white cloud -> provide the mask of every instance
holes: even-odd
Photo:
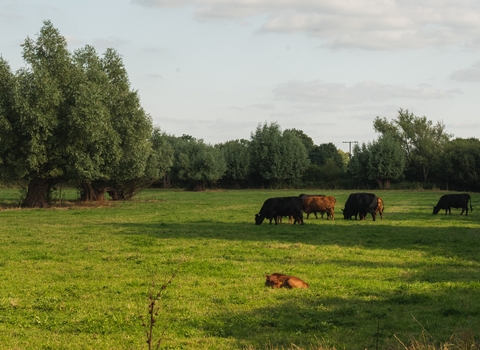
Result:
[[[200,2],[193,0],[131,0],[132,3],[147,7],[169,8],[180,7],[187,5],[196,4]]]
[[[75,46],[80,46],[84,44],[83,41],[77,38],[70,35],[64,35],[65,40],[66,40],[68,45]]]
[[[425,0],[297,0],[238,0],[234,2],[229,0],[132,0],[132,2],[143,6],[164,8],[188,6],[195,7],[195,16],[202,20],[237,20],[257,16],[264,16],[264,23],[258,28],[258,32],[292,33],[300,32],[318,39],[321,46],[337,49],[352,48],[391,50],[409,48],[462,46],[476,49],[480,49],[480,3],[475,0],[439,1]]]
[[[474,82],[480,82],[480,61],[468,68],[454,71],[451,75],[451,79],[459,81]]]
[[[334,108],[343,108],[350,105],[363,105],[368,103],[386,102],[390,100],[401,98],[414,99],[440,99],[451,98],[458,94],[463,93],[459,90],[446,90],[436,89],[428,85],[407,86],[382,84],[374,82],[363,82],[350,86],[338,83],[325,83],[317,80],[313,81],[305,82],[297,80],[292,80],[277,86],[273,91],[276,99],[286,100],[292,102],[297,102],[320,105],[324,108],[332,108],[329,106],[337,106]]]
[[[153,80],[163,79],[163,76],[159,74],[153,73],[151,73],[144,76],[147,79],[155,79]]]
[[[103,49],[110,48],[118,48],[128,44],[128,41],[124,39],[118,37],[110,36],[111,37],[102,38],[98,38],[93,41],[93,45],[97,48]]]

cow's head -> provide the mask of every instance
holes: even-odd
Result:
[[[255,217],[255,224],[257,225],[261,225],[264,220],[265,217],[260,215],[261,214],[256,214]]]
[[[349,210],[341,209],[345,220],[351,220],[351,216],[353,215],[351,215]]]
[[[433,213],[431,214],[435,215],[438,214],[438,213],[441,208],[438,206],[439,207],[435,206],[433,208]]]

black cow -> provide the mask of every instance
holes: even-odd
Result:
[[[355,216],[355,220],[357,219],[357,215],[359,215],[361,220],[366,218],[367,213],[370,213],[372,215],[373,221],[375,221],[376,215],[376,209],[378,205],[378,198],[375,194],[371,193],[351,193],[345,204],[345,208],[342,210],[344,215],[344,219],[350,220],[352,216]]]
[[[437,204],[433,209],[433,214],[436,215],[441,209],[445,209],[445,216],[448,211],[451,216],[451,208],[462,208],[461,215],[465,212],[467,217],[468,213],[468,205],[470,201],[470,211],[474,211],[471,204],[471,198],[469,194],[463,193],[465,194],[451,194],[443,195],[439,200]]]
[[[301,198],[297,197],[273,197],[275,198],[270,198],[265,201],[259,213],[255,215],[255,225],[261,225],[265,218],[270,220],[270,225],[272,224],[272,220],[275,220],[275,224],[278,225],[278,216],[293,216],[294,220],[294,224],[298,222],[303,225],[302,202]]]

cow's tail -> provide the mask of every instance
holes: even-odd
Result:
[[[471,202],[471,197],[469,197],[470,205],[470,211],[474,211],[473,210]]]

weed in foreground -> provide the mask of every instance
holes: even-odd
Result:
[[[148,313],[146,322],[143,322],[142,325],[145,329],[146,341],[149,350],[156,349],[160,349],[161,344],[164,338],[165,333],[167,329],[166,325],[161,331],[161,335],[156,340],[154,335],[155,325],[157,321],[161,307],[160,302],[164,293],[167,288],[172,282],[178,272],[179,267],[170,277],[167,282],[160,286],[158,292],[154,293],[155,287],[155,282],[152,282],[152,286],[150,291],[148,301],[149,299]],[[139,317],[143,320],[143,315]]]

